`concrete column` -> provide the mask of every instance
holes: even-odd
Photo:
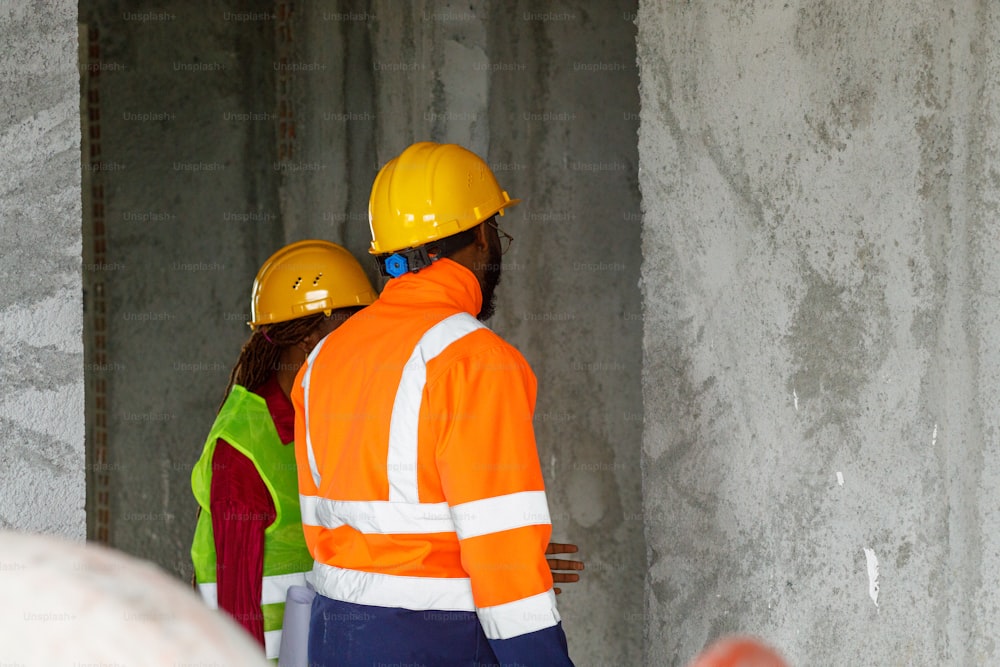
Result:
[[[278,80],[277,105],[288,112],[294,133],[289,152],[279,160],[277,177],[280,181],[282,214],[286,243],[308,238],[320,238],[343,244],[359,255],[368,246],[367,204],[368,191],[375,172],[373,145],[374,114],[369,40],[367,28],[371,15],[367,9],[346,9],[343,3],[308,3],[278,2],[277,6],[291,9],[288,35],[279,34],[275,67]]]
[[[80,80],[77,64],[77,3],[61,0],[43,4],[10,3],[0,17],[0,31],[6,43],[0,58],[6,111],[0,118],[0,288],[0,454],[0,528],[52,533],[79,540],[85,537],[84,402],[81,257]]]
[[[642,535],[639,455],[643,417],[640,390],[642,317],[638,283],[641,258],[636,136],[638,95],[633,2],[550,4],[497,2],[492,7],[488,33],[490,60],[490,162],[502,185],[523,202],[499,222],[516,239],[505,257],[496,313],[490,325],[520,348],[540,381],[535,426],[552,515],[554,540],[579,543],[587,568],[580,583],[566,586],[559,602],[572,657],[582,667],[641,663],[642,581],[646,563]]]
[[[104,208],[107,270],[103,272],[108,310],[104,370],[107,432],[106,473],[109,498],[91,498],[93,513],[107,525],[108,544],[157,563],[185,580],[191,578],[190,547],[198,508],[190,490],[190,475],[223,396],[229,374],[248,335],[249,295],[253,278],[262,261],[282,243],[275,173],[274,19],[269,2],[242,7],[166,3],[140,11],[124,3],[86,2],[81,5],[82,20],[99,33],[96,46],[100,60],[99,115],[87,119],[98,128],[105,164]]]
[[[372,3],[373,16],[372,29],[373,49],[371,67],[373,71],[378,114],[377,159],[379,167],[416,140],[458,143],[481,155],[486,155],[489,147],[489,121],[487,109],[491,76],[488,68],[487,37],[490,26],[490,3],[485,0],[474,2],[458,2],[447,0],[427,0],[402,6],[390,0],[378,0]]]
[[[644,399],[643,481],[649,568],[646,627],[647,665],[681,665],[720,633],[751,632],[770,640],[796,665],[988,664],[996,659],[999,556],[996,530],[1000,372],[997,207],[997,99],[1000,10],[987,3],[842,4],[822,2],[642,3],[638,22],[642,104],[639,144],[643,201]]]

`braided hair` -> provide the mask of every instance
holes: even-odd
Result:
[[[234,384],[238,384],[251,391],[264,384],[279,367],[282,352],[286,347],[297,344],[311,334],[326,317],[322,312],[287,321],[261,326],[254,330],[249,339],[244,343],[239,357],[230,374],[229,381],[224,394],[223,403],[228,396]]]

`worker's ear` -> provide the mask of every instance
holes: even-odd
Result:
[[[489,240],[489,233],[488,220],[479,224],[475,229],[475,236],[473,242],[477,249],[484,250],[488,250],[490,245]]]
[[[322,338],[324,334],[316,328],[295,345],[307,355],[309,354]]]

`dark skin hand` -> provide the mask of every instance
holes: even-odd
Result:
[[[573,572],[585,569],[583,561],[560,559],[547,559],[549,566],[551,570],[554,583],[570,583],[579,581],[579,575]],[[559,543],[550,542],[546,549],[545,554],[550,555],[569,553],[576,553],[578,549],[577,545],[573,544]],[[558,587],[554,587],[554,593],[558,595],[562,590]]]

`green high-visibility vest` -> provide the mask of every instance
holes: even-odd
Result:
[[[290,585],[305,585],[305,574],[312,569],[313,561],[306,546],[302,529],[294,446],[282,444],[264,399],[235,384],[219,413],[205,443],[203,452],[192,472],[191,481],[193,493],[201,508],[191,551],[198,589],[208,605],[217,609],[216,551],[210,509],[211,465],[217,441],[221,437],[253,463],[269,491],[276,510],[276,519],[265,531],[262,593],[262,606],[266,654],[268,658],[277,658],[287,589]]]

